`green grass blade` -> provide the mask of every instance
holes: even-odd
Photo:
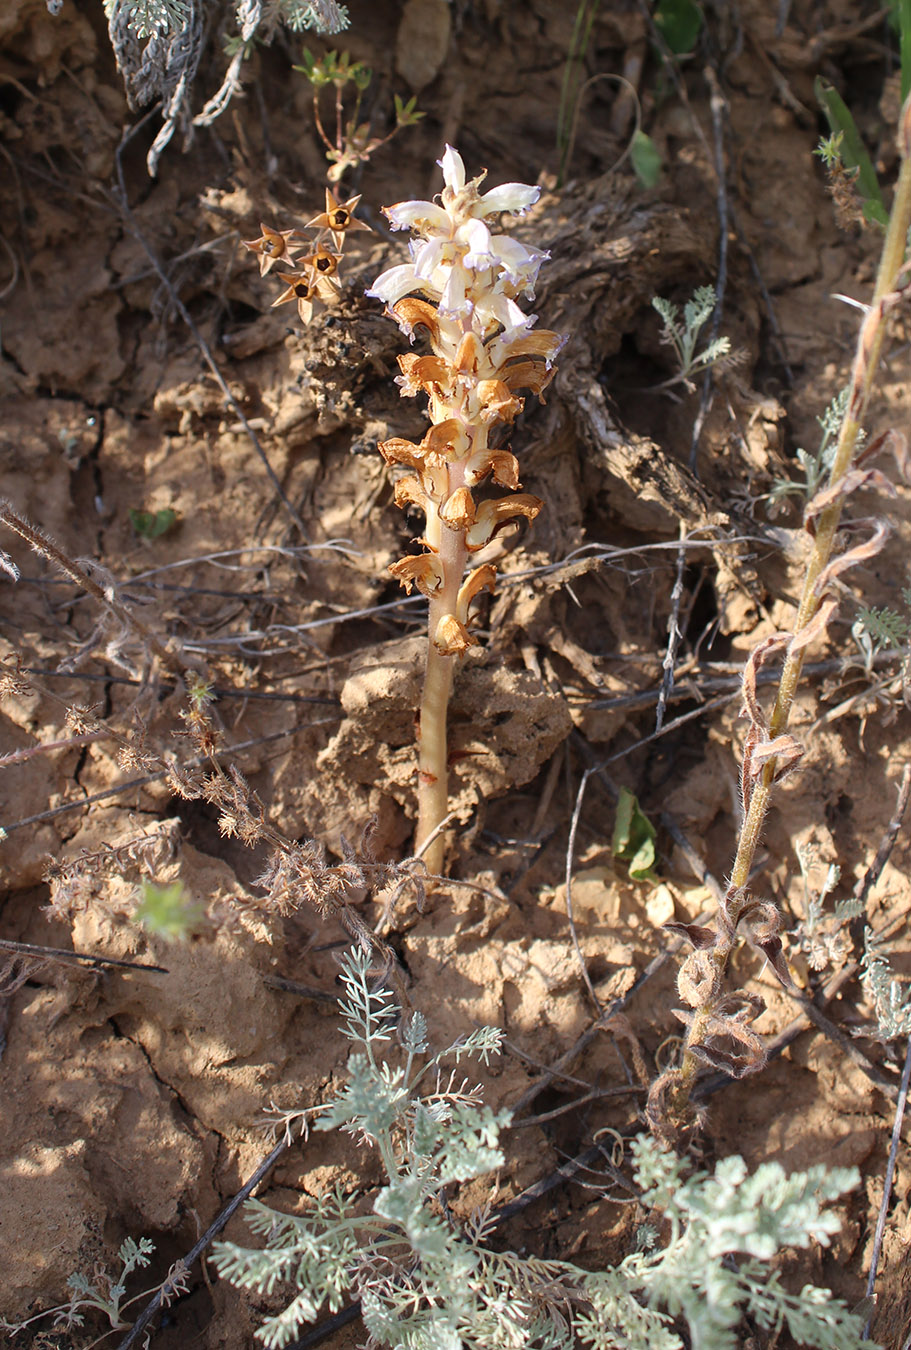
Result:
[[[562,186],[567,171],[573,122],[582,82],[582,64],[590,41],[592,28],[602,0],[579,0],[561,84],[561,92],[557,120],[557,146],[559,154],[559,163],[557,185]]]
[[[884,225],[888,222],[888,215],[874,167],[860,137],[852,114],[836,90],[818,76],[814,82],[816,96],[828,120],[833,134],[842,133],[841,149],[842,159],[847,169],[857,169],[856,187],[863,201],[866,215]]]
[[[911,89],[911,0],[897,0],[896,7],[896,16],[898,21],[900,37],[901,93],[903,103]]]

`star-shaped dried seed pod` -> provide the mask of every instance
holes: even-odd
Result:
[[[370,230],[369,226],[354,217],[354,211],[361,199],[361,193],[340,204],[332,192],[326,188],[326,209],[307,223],[307,228],[325,229],[331,232],[336,249],[342,250],[346,234],[360,230]]]
[[[311,255],[299,260],[301,265],[310,269],[320,277],[325,278],[334,277],[337,273],[339,264],[341,260],[341,254],[335,253],[319,245]]]
[[[273,302],[271,308],[287,303],[297,303],[299,316],[305,324],[309,323],[313,313],[313,301],[318,295],[318,283],[312,274],[304,272],[283,274],[282,280],[286,283],[286,288]]]
[[[295,229],[277,231],[261,222],[262,236],[254,241],[244,241],[244,247],[258,254],[261,275],[266,275],[274,266],[293,267],[297,265],[294,260],[293,253],[303,246],[303,242]]]

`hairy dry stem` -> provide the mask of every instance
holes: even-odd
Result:
[[[806,632],[820,608],[821,598],[816,587],[829,562],[845,502],[845,494],[837,491],[850,469],[872,390],[885,331],[883,320],[896,289],[904,260],[905,243],[911,223],[911,158],[905,158],[902,163],[872,303],[862,326],[852,374],[850,396],[828,482],[834,490],[831,503],[819,513],[812,553],[808,563],[802,595],[794,626],[795,636]],[[732,870],[731,887],[738,890],[746,886],[775,776],[777,760],[771,759],[764,766],[761,779],[754,789]],[[792,644],[787,654],[769,727],[772,740],[786,732],[807,646]]]
[[[911,225],[911,98],[903,108],[898,137],[901,165],[872,302],[860,330],[851,378],[849,399],[827,485],[807,506],[804,523],[813,540],[793,632],[767,638],[750,656],[744,675],[744,704],[751,721],[744,750],[742,781],[744,816],[730,882],[713,928],[671,924],[695,947],[679,972],[678,991],[691,1011],[678,1013],[687,1028],[681,1063],[657,1079],[650,1098],[649,1117],[655,1132],[668,1137],[693,1117],[689,1098],[698,1070],[707,1063],[738,1077],[762,1069],[767,1056],[750,1024],[764,1007],[753,995],[723,993],[723,981],[732,951],[743,937],[767,957],[781,980],[790,981],[779,939],[780,917],[773,903],[752,897],[748,881],[774,786],[799,762],[803,749],[787,729],[808,643],[825,632],[838,604],[831,586],[839,574],[877,552],[889,534],[885,521],[869,520],[850,523],[871,529],[871,538],[832,560],[846,497],[864,486],[892,492],[892,486],[878,470],[864,467],[880,449],[891,447],[905,468],[904,439],[891,432],[858,449],[885,333],[885,318],[911,287],[905,262],[906,243]],[[756,698],[756,674],[764,661],[781,650],[786,654],[773,710],[767,722]]]
[[[180,673],[184,664],[173,651],[168,650],[154,633],[118,598],[112,579],[107,586],[100,585],[82,565],[72,559],[43,531],[33,525],[5,499],[0,499],[0,520],[30,545],[33,551],[55,565],[64,576],[96,599],[117,621],[124,635],[131,630],[138,636],[148,652],[156,658],[165,669]],[[6,568],[17,580],[18,572],[10,564]]]

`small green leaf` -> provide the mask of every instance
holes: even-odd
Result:
[[[397,127],[404,127],[415,124],[426,115],[422,112],[416,110],[416,96],[414,95],[405,103],[398,95],[394,95],[394,104]]]
[[[318,89],[331,83],[337,72],[337,52],[333,51],[328,52],[322,59],[317,59],[306,47],[303,53],[304,65],[292,67],[304,75]]]
[[[694,0],[659,0],[654,15],[654,21],[672,53],[682,55],[692,51],[703,25],[703,13]]]
[[[625,787],[620,790],[612,842],[613,855],[628,863],[630,879],[635,880],[645,880],[654,878],[656,829],[642,812],[635,795]]]
[[[651,138],[640,130],[635,133],[632,142],[630,153],[631,162],[636,176],[645,189],[654,187],[660,179],[663,166],[660,153]]]
[[[190,899],[181,881],[162,886],[145,880],[141,886],[142,898],[135,914],[136,920],[150,933],[158,935],[170,940],[184,940],[203,916],[202,908]]]
[[[888,222],[888,216],[875,170],[861,138],[852,114],[837,91],[818,75],[813,83],[817,99],[828,120],[833,135],[840,133],[842,138],[838,145],[843,163],[848,170],[857,169],[856,188],[862,200],[865,218],[885,226]]]
[[[350,74],[350,78],[361,93],[365,92],[372,80],[373,72],[371,68],[362,63],[358,62],[352,65]]]
[[[887,211],[882,203],[874,199],[863,200],[862,206],[862,210],[865,220],[870,223],[874,223],[884,227],[888,225],[889,216]]]
[[[145,511],[129,508],[129,514],[132,525],[137,534],[145,538],[152,539],[158,538],[169,532],[177,521],[177,512],[171,508],[163,508],[154,512]]]
[[[296,71],[305,74],[309,79],[313,75],[316,64],[316,59],[309,49],[304,48],[303,53],[303,65],[294,65],[292,68]]]

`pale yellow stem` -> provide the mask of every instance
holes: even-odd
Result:
[[[441,523],[436,505],[428,500],[426,538],[437,551],[442,566],[443,584],[430,601],[428,619],[428,649],[419,727],[418,804],[419,810],[415,849],[420,848],[446,817],[448,810],[448,764],[447,713],[457,656],[441,654],[434,641],[441,618],[456,613],[458,593],[468,556],[463,531],[451,529]],[[445,834],[439,833],[422,855],[429,871],[434,874],[442,873],[446,843]],[[451,481],[451,489],[459,485]]]

